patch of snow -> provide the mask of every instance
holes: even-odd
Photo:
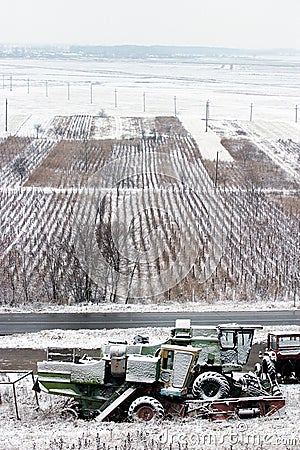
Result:
[[[237,304],[235,300],[228,300],[224,301],[218,300],[216,302],[201,300],[187,300],[183,302],[172,301],[164,303],[135,304],[113,303],[86,303],[71,305],[51,305],[38,302],[31,304],[21,304],[15,307],[11,307],[7,305],[0,306],[0,313],[54,313],[65,313],[122,312],[179,312],[183,312],[220,311],[231,311],[237,309]],[[277,300],[268,297],[264,300],[253,298],[248,298],[247,300],[238,302],[238,310],[242,311],[257,310],[265,311],[272,310],[291,310],[300,308],[300,304],[294,305],[293,299]]]
[[[186,129],[192,135],[196,142],[203,158],[213,161],[217,159],[217,154],[220,161],[224,161],[229,162],[234,160],[229,153],[220,142],[220,137],[218,137],[216,133],[208,127],[206,132],[205,121],[201,120],[196,116],[190,116],[180,115],[180,119],[183,125]]]

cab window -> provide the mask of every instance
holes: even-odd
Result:
[[[165,351],[163,355],[162,364],[162,369],[167,370],[172,370],[173,366],[174,352],[172,351]]]
[[[253,334],[254,333],[245,331],[241,331],[239,332],[238,333],[238,346],[247,346],[251,345],[252,341]]]
[[[296,347],[300,346],[300,337],[298,336],[283,336],[279,338],[279,347]]]
[[[222,330],[220,336],[220,344],[222,349],[234,349],[235,347],[235,332],[233,331],[226,331]]]
[[[271,334],[270,339],[270,349],[275,350],[277,349],[276,338],[276,336],[272,336]]]

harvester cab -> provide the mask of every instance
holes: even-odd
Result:
[[[172,337],[171,342],[174,344],[187,346],[190,345],[201,349],[201,353],[198,360],[198,365],[203,366],[210,365],[216,368],[222,366],[222,372],[240,371],[245,364],[247,363],[252,346],[254,333],[256,329],[262,329],[262,326],[250,325],[226,324],[215,327],[199,326],[191,326],[190,320],[185,320],[179,319],[171,333]]]
[[[187,395],[189,386],[191,385],[192,378],[196,368],[198,359],[201,349],[192,347],[185,347],[173,345],[164,345],[161,347],[160,362],[160,379],[163,384],[163,386],[160,391],[161,395],[172,396],[182,396]]]
[[[223,364],[229,363],[243,366],[247,363],[252,346],[254,333],[255,329],[261,329],[261,326],[242,326],[234,324],[232,325],[220,325],[217,327],[219,331],[218,337],[220,346],[221,358]]]

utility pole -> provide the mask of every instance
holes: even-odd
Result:
[[[175,95],[174,98],[174,115],[177,116],[177,100]]]
[[[90,102],[92,105],[93,101],[93,86],[91,81],[90,86]]]
[[[30,81],[28,77],[27,84],[27,94],[29,94],[30,85]]]
[[[253,111],[253,105],[251,102],[250,109],[250,121],[252,121]]]
[[[45,84],[45,89],[46,97],[48,97],[48,81],[46,81]]]
[[[5,132],[9,131],[8,130],[8,101],[6,97],[5,106]]]
[[[115,94],[114,97],[115,108],[117,108],[117,89],[115,89],[114,94]]]
[[[146,108],[146,97],[145,99],[146,96],[144,91],[143,93],[143,112],[145,112]]]
[[[295,121],[297,124],[298,118],[298,107],[296,104],[295,111]]]
[[[10,77],[10,91],[12,91],[12,74]]]
[[[67,99],[70,100],[70,84],[68,81],[67,88]]]
[[[205,131],[206,132],[208,131],[208,127],[209,113],[209,100],[207,100],[206,105],[205,124],[206,122]]]

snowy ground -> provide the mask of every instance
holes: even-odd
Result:
[[[295,386],[288,386],[284,388],[287,400],[287,406],[278,418],[270,417],[222,422],[210,422],[205,419],[189,419],[170,421],[154,425],[148,424],[140,425],[133,423],[98,423],[94,421],[87,422],[80,420],[73,422],[67,422],[58,415],[62,405],[60,401],[54,398],[40,397],[40,409],[37,410],[29,385],[19,397],[23,399],[28,394],[26,401],[22,406],[22,418],[18,422],[14,417],[13,407],[11,403],[5,403],[0,407],[1,427],[0,450],[57,450],[76,449],[102,450],[147,449],[151,450],[188,449],[217,449],[221,450],[238,449],[267,449],[274,450],[299,449],[300,445],[299,424],[300,413],[299,404],[299,388]]]
[[[283,310],[287,309],[289,310],[298,309],[300,305],[294,303],[292,299],[276,300],[269,298],[264,300],[253,298],[249,298],[246,300],[237,302],[233,300],[219,301],[216,303],[212,301],[207,301],[201,300],[201,302],[194,301],[158,303],[140,304],[96,303],[87,303],[72,305],[51,305],[38,302],[31,304],[24,304],[16,307],[4,306],[0,306],[0,313],[32,313],[30,312],[38,313],[55,312],[64,313],[106,312],[137,312],[169,312],[167,311],[177,312],[198,311],[213,311],[217,310],[221,311],[246,310]]]
[[[76,60],[72,61],[0,59],[0,72],[3,78],[0,87],[0,128],[0,134],[36,135],[35,125],[39,124],[45,129],[55,115],[87,114],[95,115],[104,110],[108,116],[125,117],[169,115],[177,115],[198,142],[204,158],[215,159],[218,150],[220,159],[228,160],[229,156],[225,149],[221,146],[217,137],[211,130],[205,131],[205,119],[207,114],[210,121],[231,119],[249,121],[251,110],[253,122],[276,121],[280,123],[295,123],[296,105],[300,103],[299,90],[299,73],[296,62],[283,57],[277,61],[264,61],[259,58],[246,59],[234,58],[233,64],[226,64],[220,59],[189,61],[148,61]],[[7,99],[8,105],[7,133],[5,133],[5,103]]]
[[[32,395],[28,387],[28,398],[22,409],[23,416],[19,422],[14,417],[13,407],[8,404],[2,405],[0,410],[1,424],[0,450],[7,450],[50,450],[83,449],[87,448],[91,450],[108,449],[114,450],[135,449],[163,450],[176,449],[217,449],[221,450],[238,449],[268,449],[272,450],[299,449],[300,444],[299,427],[299,395],[297,386],[289,386],[285,388],[287,399],[286,411],[277,418],[272,417],[243,420],[236,420],[221,423],[211,422],[205,419],[189,419],[170,421],[154,425],[148,424],[140,425],[133,423],[99,423],[95,421],[87,422],[80,420],[73,422],[67,422],[58,416],[62,403],[53,398],[40,398],[40,409],[36,411],[34,399],[28,400]],[[3,409],[11,412],[3,418]]]

